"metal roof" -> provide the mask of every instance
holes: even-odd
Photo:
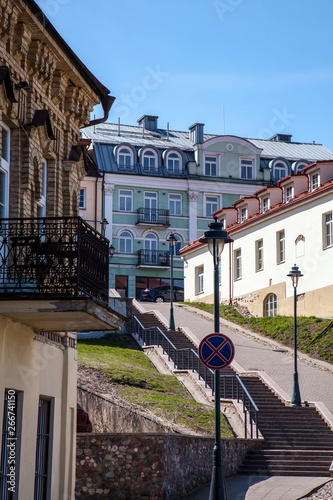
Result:
[[[285,142],[265,140],[255,139],[247,139],[257,147],[262,149],[260,157],[272,158],[281,157],[292,161],[296,161],[302,159],[310,161],[330,160],[333,159],[333,153],[324,146],[320,144],[313,144],[301,143]]]

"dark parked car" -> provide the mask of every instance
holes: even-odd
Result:
[[[170,285],[160,286],[154,287],[150,289],[146,289],[141,292],[140,299],[142,301],[146,301],[161,302],[170,301]],[[173,301],[184,301],[184,288],[177,286],[173,286]]]

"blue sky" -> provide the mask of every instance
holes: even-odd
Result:
[[[107,121],[116,122],[119,116],[123,124],[135,124],[143,114],[159,115],[159,127],[166,128],[167,121],[173,130],[186,130],[195,122],[204,123],[206,133],[237,135],[250,138],[267,138],[279,132],[293,135],[293,141],[322,143],[333,151],[332,113],[333,109],[333,39],[332,34],[333,2],[326,0],[171,0],[166,2],[151,0],[36,0],[38,4],[64,39],[94,74],[117,97]],[[96,108],[96,118],[102,113]]]

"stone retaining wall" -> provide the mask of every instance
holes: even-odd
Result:
[[[214,439],[209,437],[203,437],[165,434],[83,434],[77,436],[77,453],[76,498],[80,500],[110,499],[115,500],[178,500],[185,496],[199,486],[209,483],[211,476]],[[261,441],[240,439],[223,439],[223,457],[225,476],[231,476],[236,474],[248,450],[261,447]]]

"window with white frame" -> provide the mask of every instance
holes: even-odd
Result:
[[[292,185],[290,185],[285,187],[285,202],[288,202],[292,200],[294,196],[294,186]]]
[[[206,195],[205,198],[205,211],[204,216],[207,217],[211,217],[213,212],[215,212],[219,207],[220,200],[219,196],[210,195]]]
[[[306,162],[297,163],[296,168],[294,173],[296,174],[301,173],[304,168],[308,165]]]
[[[142,154],[142,165],[145,171],[152,172],[157,170],[157,155],[155,151],[151,150],[145,150]]]
[[[276,181],[287,176],[288,174],[288,167],[286,163],[281,161],[277,161],[273,166],[273,179]]]
[[[79,191],[79,209],[86,209],[86,190],[85,188],[81,188]]]
[[[268,211],[270,207],[270,198],[271,197],[267,196],[261,199],[261,211],[262,213]]]
[[[283,230],[278,232],[277,232],[276,236],[277,246],[277,264],[279,264],[285,262],[285,231]]]
[[[166,165],[168,172],[173,173],[180,173],[182,170],[182,159],[180,153],[174,151],[167,154],[166,163]]]
[[[130,212],[132,211],[133,201],[133,190],[121,189],[119,191],[119,210],[122,211],[126,212]]]
[[[119,168],[122,169],[129,169],[134,168],[133,153],[132,149],[128,147],[122,147],[117,150],[117,163]]]
[[[9,213],[9,184],[10,162],[10,129],[2,124],[1,127],[1,134],[2,150],[1,154],[0,175],[0,217],[3,218],[8,217]]]
[[[319,172],[315,172],[317,173],[312,174],[310,178],[310,185],[311,191],[312,191],[318,188],[320,184],[320,179]]]
[[[241,249],[238,249],[234,251],[234,280],[238,280],[242,278],[242,260]]]
[[[254,159],[246,158],[240,158],[240,178],[242,179],[251,180],[255,179],[254,170]]]
[[[240,222],[242,223],[246,221],[248,216],[248,211],[247,206],[240,208]]]
[[[199,294],[204,292],[204,267],[203,265],[195,268],[195,276],[196,284],[195,288],[196,290],[196,294]]]
[[[332,247],[333,243],[333,227],[332,212],[330,212],[323,215],[323,244],[324,248]]]
[[[269,317],[273,317],[277,316],[277,302],[278,304],[277,296],[274,294],[270,294],[265,298],[264,303],[264,316]]]
[[[132,234],[128,231],[124,231],[120,233],[119,238],[119,252],[128,254],[132,253],[133,245],[133,241]]]
[[[170,215],[182,216],[182,194],[170,193],[169,194],[169,198],[168,202],[169,210]]]
[[[205,160],[204,158],[205,164],[205,175],[208,176],[212,176],[214,177],[218,175],[217,172],[217,157],[213,156],[205,156]]]
[[[46,215],[46,208],[47,186],[47,161],[44,159],[42,159],[41,166],[41,175],[42,179],[41,186],[41,195],[38,201],[37,202],[37,216],[40,217],[45,217]]]
[[[263,254],[263,240],[261,239],[262,240],[257,240],[255,243],[256,267],[256,272],[261,271],[264,269]]]

